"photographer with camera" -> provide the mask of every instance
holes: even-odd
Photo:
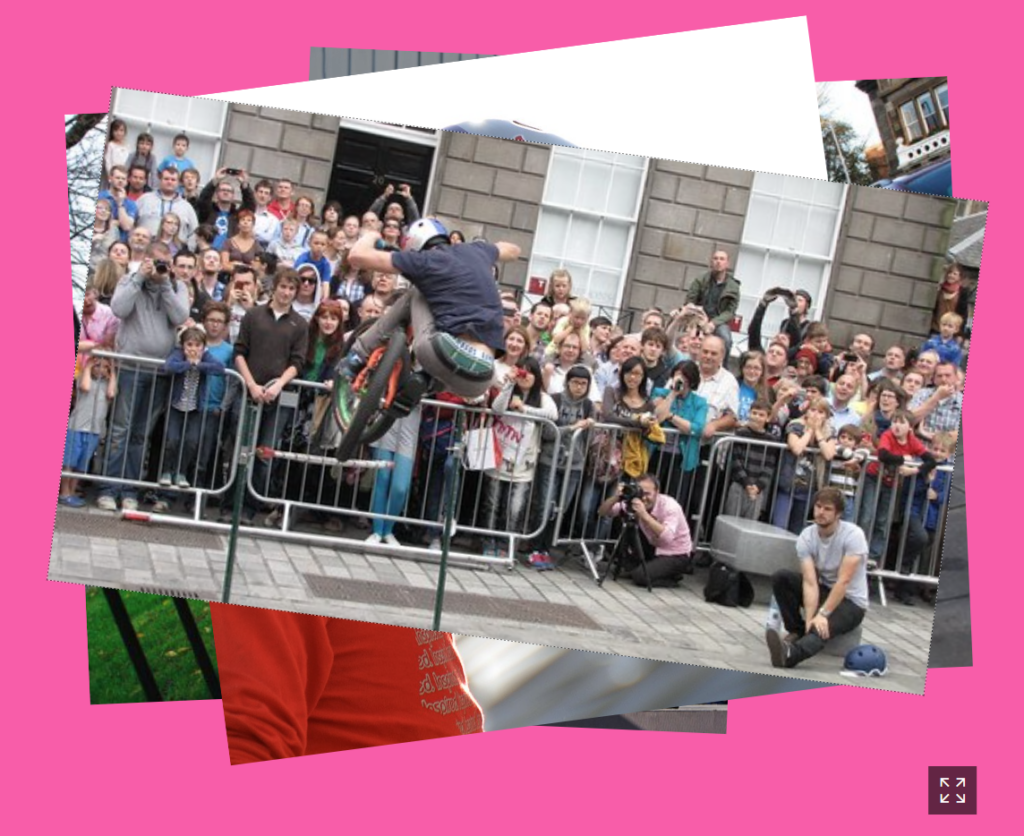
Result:
[[[767,291],[757,305],[748,325],[748,350],[763,351],[761,329],[768,305],[780,298],[784,300],[789,310],[789,316],[780,323],[778,333],[784,336],[792,353],[806,341],[807,331],[810,324],[809,310],[812,302],[812,297],[806,290],[800,289],[794,291],[781,287],[774,287]]]
[[[187,287],[172,275],[171,252],[164,243],[156,242],[149,245],[138,271],[121,278],[111,301],[111,310],[121,321],[116,338],[116,352],[123,354],[164,360],[175,346],[177,328],[188,319],[190,306]],[[156,420],[165,410],[170,379],[160,373],[158,367],[123,362],[118,369],[118,395],[114,405],[104,474],[112,479],[141,480],[144,454]],[[100,494],[96,505],[103,510],[117,511],[117,497],[122,496],[122,510],[133,511],[138,509],[136,488],[109,483]]]
[[[626,478],[620,482],[616,494],[603,502],[599,508],[601,517],[623,517],[627,525],[635,521],[643,535],[642,541],[646,568],[640,563],[622,566],[636,585],[646,586],[649,577],[651,586],[676,587],[684,574],[692,574],[692,544],[690,532],[683,509],[676,500],[660,492],[660,485],[656,475],[646,473],[636,479]]]

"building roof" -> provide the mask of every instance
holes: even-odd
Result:
[[[980,265],[987,214],[987,210],[954,220],[950,233],[949,246],[947,253],[949,257],[954,259],[961,265],[975,269],[980,269]]]

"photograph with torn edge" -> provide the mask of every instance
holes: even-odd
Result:
[[[977,272],[946,259],[952,220],[976,203],[588,150],[414,129],[117,89],[109,135],[136,150],[126,166],[110,164],[100,193],[119,229],[94,269],[89,296],[117,319],[113,348],[82,361],[64,476],[83,475],[86,508],[59,509],[50,578],[423,628],[922,693]],[[125,168],[150,157],[157,186],[132,198]],[[141,524],[150,530],[147,554],[123,554],[117,539]],[[95,536],[108,541],[95,560],[88,543]]]
[[[210,605],[217,640],[227,741],[232,765],[492,731],[540,722],[566,722],[583,727],[725,732],[724,705],[703,713],[658,718],[659,711],[640,711],[644,718],[602,715],[582,719],[574,706],[623,704],[620,693],[627,682],[657,663],[602,654],[605,667],[570,665],[551,653],[580,656],[584,654],[489,640],[476,644],[477,659],[467,666],[463,656],[474,653],[474,640],[458,640],[450,634],[234,605]],[[635,687],[630,708],[657,706],[667,696],[652,685],[644,698]],[[477,684],[467,672],[472,666],[478,671]]]

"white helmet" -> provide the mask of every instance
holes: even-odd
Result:
[[[429,249],[440,244],[450,243],[449,234],[445,226],[435,219],[431,218],[424,218],[413,223],[408,229],[404,245],[405,251],[416,251]]]

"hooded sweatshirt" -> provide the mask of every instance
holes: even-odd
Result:
[[[559,449],[559,467],[564,468],[567,462],[569,445],[574,432],[571,428],[576,422],[593,417],[596,411],[593,403],[588,395],[576,399],[572,398],[570,391],[566,389],[551,396],[558,412],[556,422],[559,428],[558,433],[561,437]],[[553,464],[554,444],[556,433],[549,425],[542,424],[543,442],[538,462],[549,466]],[[582,470],[587,446],[585,437],[577,443],[573,453],[571,470]]]
[[[309,303],[299,302],[297,295],[292,304],[293,309],[309,323],[321,300],[323,283],[321,279],[321,274],[314,263],[309,262],[301,266],[303,270],[311,270],[315,271],[317,279],[313,301]],[[298,271],[298,267],[294,268]]]
[[[112,298],[110,308],[121,321],[115,343],[117,351],[124,354],[163,359],[169,355],[176,343],[176,328],[184,323],[189,315],[189,300],[186,285],[172,278],[158,283],[147,280],[140,273],[133,273],[121,279]]]

